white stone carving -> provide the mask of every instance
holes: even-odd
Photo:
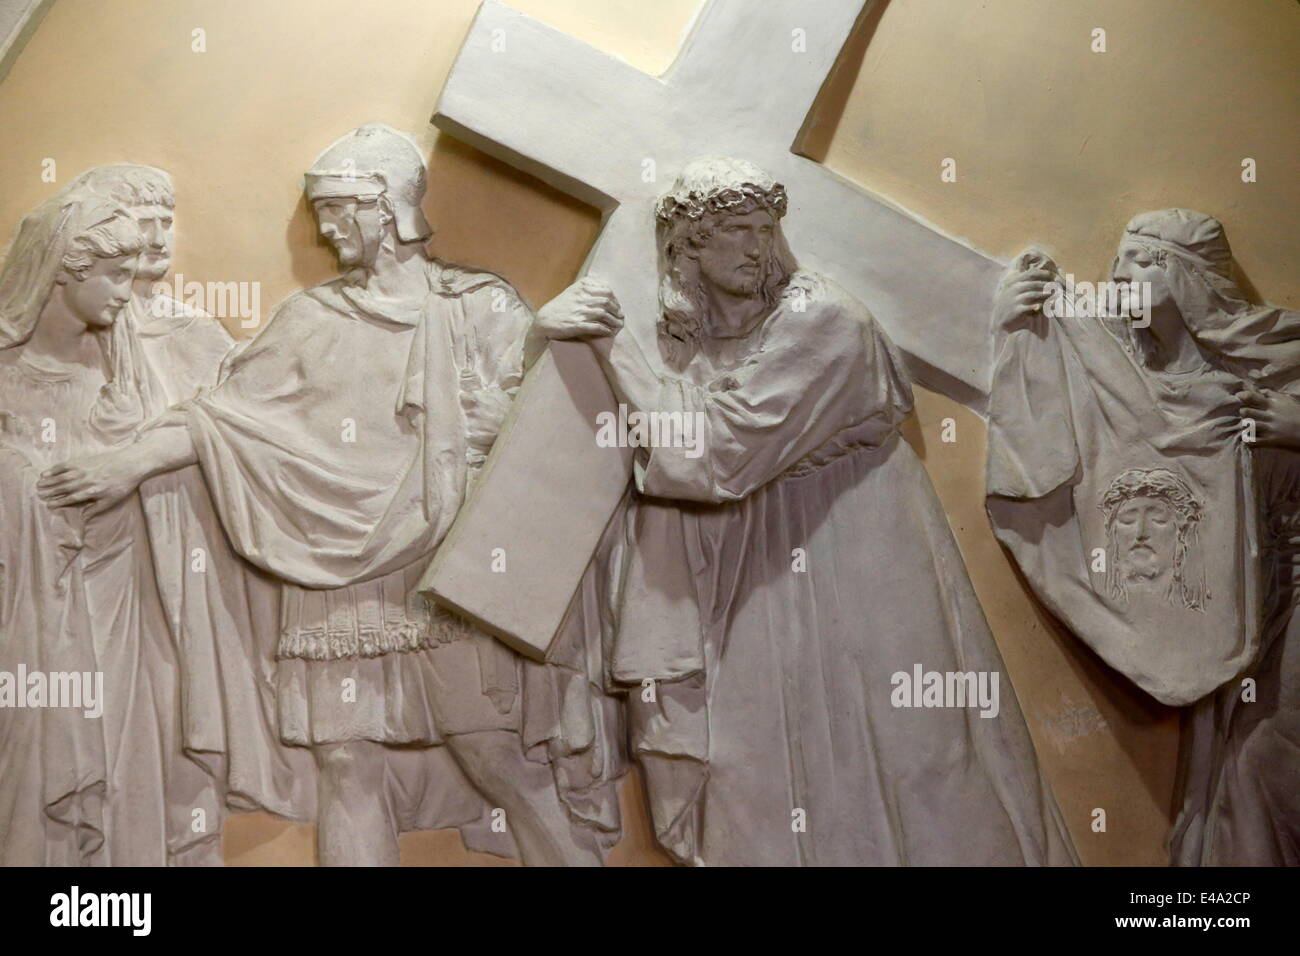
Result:
[[[0,82],[4,78],[52,5],[54,0],[0,0]]]
[[[864,4],[842,0],[708,0],[676,61],[664,77],[653,77],[496,2],[483,3],[441,94],[433,120],[440,128],[605,211],[604,227],[584,269],[614,285],[629,316],[651,316],[656,310],[656,286],[644,263],[653,260],[652,207],[665,186],[661,177],[709,151],[744,156],[766,168],[792,191],[787,231],[809,267],[834,277],[866,304],[909,359],[913,377],[977,407],[982,403],[991,361],[984,320],[1002,266],[798,154],[802,124]],[[622,450],[597,447],[590,441],[591,411],[615,407],[584,351],[560,342],[532,370],[478,494],[489,506],[468,508],[429,578],[434,591],[527,654],[543,656],[570,605],[577,581],[626,485],[627,457]],[[503,589],[484,558],[492,547],[504,547],[512,556],[510,587]],[[658,355],[652,321],[628,327],[648,356]],[[792,43],[792,29],[805,28],[805,45]],[[555,488],[575,491],[557,502]]]
[[[155,554],[185,554],[196,539],[216,566],[211,574],[161,578],[189,692],[179,720],[219,742],[223,724],[256,719],[265,744],[244,763],[258,789],[230,787],[233,797],[292,816],[316,813],[322,864],[396,864],[399,830],[459,826],[468,846],[540,863],[598,864],[620,828],[612,780],[622,771],[618,709],[602,695],[581,647],[545,665],[522,661],[504,646],[419,597],[413,589],[485,458],[536,343],[530,337],[532,314],[503,278],[431,259],[424,248],[431,231],[419,209],[427,181],[423,159],[407,138],[380,123],[350,132],[318,158],[306,178],[306,194],[343,270],[341,277],[286,299],[260,334],[225,359],[218,381],[142,425],[133,443],[103,451],[74,450],[74,461],[46,472],[38,490],[56,508],[112,515],[137,505],[136,487],[145,495]],[[151,482],[192,478],[180,511],[149,510]],[[259,737],[243,727],[226,732],[230,760]],[[251,692],[231,700],[222,667],[241,673]],[[316,764],[304,772],[281,775],[306,756]],[[230,621],[249,625],[232,640]]]
[[[689,163],[656,208],[658,277],[658,319],[624,312],[615,288],[587,278],[540,312],[537,326],[549,337],[587,348],[629,416],[661,416],[658,439],[636,438],[634,494],[608,530],[563,637],[586,628],[589,646],[604,646],[610,683],[627,691],[632,749],[643,768],[658,842],[679,862],[701,864],[776,865],[1070,863],[1074,854],[945,517],[918,459],[896,430],[911,409],[911,388],[897,352],[863,305],[835,283],[797,265],[780,228],[790,201],[783,185],[748,161],[712,158]],[[634,321],[655,326],[670,372],[658,372],[628,331]],[[971,699],[944,696],[959,682]]]
[[[1300,501],[1300,313],[1251,303],[1233,278],[1231,252],[1220,222],[1202,213],[1170,208],[1131,219],[1119,246],[1111,279],[1119,288],[1120,314],[1082,303],[1046,257],[1030,251],[1008,270],[994,315],[998,354],[989,401],[988,511],[996,531],[1043,602],[1103,659],[1165,704],[1194,706],[1183,737],[1181,812],[1171,840],[1175,863],[1222,865],[1290,863],[1300,809],[1296,796],[1296,715],[1300,708],[1293,662],[1295,529]]]
[[[184,505],[174,496],[136,495],[114,507],[66,507],[67,484],[80,474],[60,469],[38,482],[39,472],[69,458],[96,455],[130,442],[149,419],[167,409],[169,393],[214,377],[229,339],[212,320],[200,315],[144,330],[149,281],[167,272],[171,250],[172,189],[166,173],[147,167],[123,165],[98,168],[83,174],[25,218],[0,273],[0,452],[5,473],[0,511],[4,554],[0,555],[0,686],[4,774],[0,776],[1,860],[6,863],[152,865],[219,862],[223,807],[213,766],[226,752],[220,715],[204,735],[191,738],[179,718],[184,688],[169,622],[174,594],[156,584],[154,557],[146,543],[151,522]],[[183,555],[159,553],[161,578],[170,579]],[[96,699],[73,707],[58,691],[78,687]],[[188,356],[186,363],[159,362],[162,349]]]

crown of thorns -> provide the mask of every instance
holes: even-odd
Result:
[[[682,219],[697,220],[714,213],[742,213],[757,208],[769,209],[777,218],[783,217],[787,209],[787,198],[784,186],[778,182],[766,187],[752,183],[742,183],[735,186],[703,193],[692,191],[684,194],[671,194],[663,197],[656,206],[656,219],[666,222]]]
[[[1155,469],[1148,471],[1133,469],[1120,475],[1113,481],[1104,494],[1101,507],[1108,522],[1112,519],[1122,503],[1136,497],[1155,497],[1167,501],[1184,520],[1194,524],[1201,519],[1203,511],[1202,506],[1189,487],[1177,476],[1165,469]]]

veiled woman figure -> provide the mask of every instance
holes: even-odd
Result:
[[[1203,213],[1174,208],[1140,214],[1127,224],[1113,268],[1114,281],[1147,284],[1151,294],[1149,322],[1053,319],[1045,323],[1037,314],[1053,274],[1024,261],[1005,283],[998,313],[999,354],[990,404],[988,507],[996,531],[1048,607],[1107,661],[1165,703],[1195,705],[1185,712],[1178,799],[1181,808],[1170,839],[1173,862],[1186,865],[1262,865],[1300,863],[1300,642],[1293,635],[1300,492],[1300,457],[1269,445],[1300,444],[1300,403],[1290,396],[1300,388],[1300,313],[1252,304],[1232,276],[1232,254],[1220,222]],[[1088,519],[1076,490],[1091,481],[1100,489],[1123,464],[1166,467],[1189,500],[1194,493],[1207,578],[1194,600],[1162,601],[1141,620],[1114,613],[1099,596],[1112,567],[1088,581],[1088,565],[1079,548],[1090,545]],[[1159,554],[1158,535],[1147,535],[1143,555]]]
[[[131,441],[137,427],[166,407],[130,326],[121,320],[144,240],[127,209],[80,183],[71,184],[26,216],[0,272],[0,657],[0,672],[83,675],[89,688],[102,673],[100,708],[8,707],[0,710],[0,862],[16,865],[155,865],[219,861],[217,802],[211,777],[180,751],[175,655],[154,581],[139,497],[133,496],[115,506],[58,507],[57,481],[38,480],[37,475],[57,462]],[[37,499],[37,487],[54,486],[53,508]]]
[[[1244,674],[1201,702],[1184,719],[1181,808],[1171,839],[1173,861],[1185,865],[1300,865],[1300,623],[1295,614],[1300,543],[1300,437],[1293,424],[1300,391],[1300,312],[1251,303],[1231,274],[1232,254],[1221,223],[1209,216],[1185,210],[1170,210],[1134,220],[1152,248],[1165,251],[1162,266],[1189,333],[1209,360],[1241,378],[1242,435],[1251,456],[1258,504],[1259,542],[1263,576],[1259,652]]]

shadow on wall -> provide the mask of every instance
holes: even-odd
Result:
[[[791,148],[792,152],[820,163],[824,163],[862,66],[867,49],[891,0],[876,0],[865,6],[849,37],[817,96],[810,111]]]

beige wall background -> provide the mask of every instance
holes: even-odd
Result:
[[[1223,220],[1248,287],[1273,303],[1300,308],[1296,229],[1300,212],[1300,4],[1282,0],[892,0],[878,4],[846,49],[807,146],[832,168],[995,256],[1012,257],[1033,240],[1049,247],[1067,272],[1100,278],[1127,218],[1147,209],[1184,204]],[[22,215],[86,167],[117,161],[149,162],[172,172],[178,191],[178,271],[191,281],[260,281],[263,312],[292,291],[335,274],[300,192],[302,173],[318,151],[361,122],[378,120],[411,131],[429,154],[433,249],[438,256],[501,271],[537,306],[571,282],[599,228],[596,212],[434,131],[427,121],[478,0],[169,0],[58,0],[0,87],[0,245],[6,248]],[[924,391],[906,435],[921,453],[947,511],[1081,857],[1090,864],[1163,863],[1174,781],[1179,715],[1146,699],[1065,634],[1039,608],[989,532],[982,508],[984,429],[977,415]],[[669,66],[700,0],[513,0],[514,6],[654,74]],[[254,813],[228,821],[226,859],[233,864],[311,864],[313,831]],[[611,863],[659,865],[635,774],[622,788],[627,832]],[[504,862],[465,852],[455,831],[404,835],[403,863],[465,865]],[[939,181],[944,157],[957,159],[958,182]],[[1107,832],[1091,832],[1091,811],[1107,810]],[[1259,181],[1242,183],[1241,162],[1254,158]],[[1106,30],[1107,53],[1090,51],[1094,28]],[[942,421],[956,421],[957,442],[940,442]],[[206,53],[192,50],[193,30],[205,30]],[[57,182],[41,180],[46,159],[56,162]]]

